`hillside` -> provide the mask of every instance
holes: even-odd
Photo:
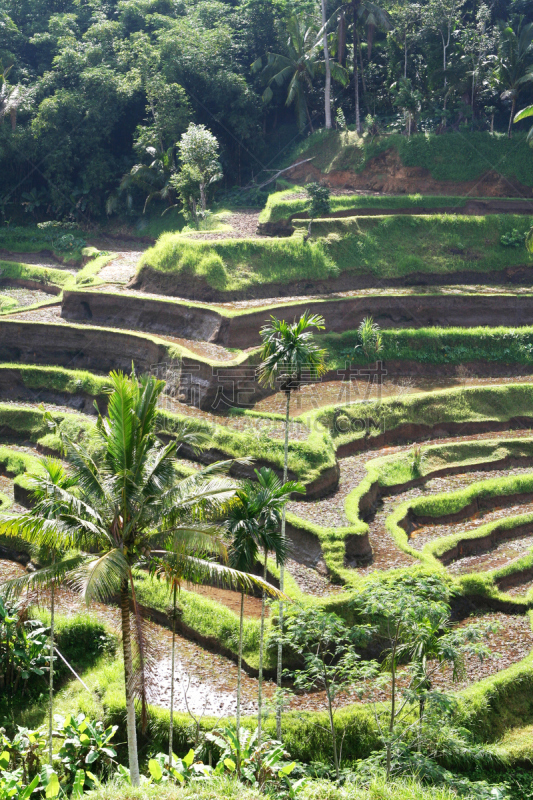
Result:
[[[378,137],[359,136],[354,130],[321,131],[307,138],[291,155],[285,166],[312,159],[285,173],[292,181],[302,184],[319,180],[334,189],[348,189],[398,194],[447,195],[466,195],[484,197],[533,197],[533,154],[524,136],[517,135],[511,140],[502,135],[492,135],[488,132],[433,134],[417,134],[407,137],[399,134],[385,135]]]

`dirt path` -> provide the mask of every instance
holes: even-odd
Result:
[[[242,208],[230,212],[223,218],[223,222],[231,226],[231,230],[218,232],[207,232],[189,233],[185,234],[188,239],[209,240],[251,238],[255,239],[266,238],[257,234],[258,218],[261,211],[256,208]]]
[[[127,284],[137,271],[138,262],[144,251],[145,250],[133,250],[128,250],[116,251],[113,260],[104,267],[98,275],[98,279],[105,283],[114,284]]]

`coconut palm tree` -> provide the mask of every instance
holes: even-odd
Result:
[[[257,59],[252,65],[252,72],[262,70],[263,76],[268,83],[263,95],[263,102],[269,102],[273,96],[272,85],[281,86],[289,81],[286,106],[295,105],[299,127],[302,131],[307,123],[311,132],[314,130],[307,102],[308,93],[312,90],[313,81],[317,74],[326,74],[325,109],[326,127],[331,127],[331,101],[330,92],[332,79],[346,84],[348,80],[346,70],[338,63],[330,60],[327,39],[327,27],[329,22],[325,18],[325,7],[323,3],[323,25],[319,32],[312,26],[302,26],[298,18],[293,16],[287,21],[287,55],[267,53],[265,66],[262,58]],[[323,48],[323,59],[320,52]]]
[[[267,53],[266,58],[266,65],[263,66],[263,59],[259,58],[252,65],[252,71],[256,72],[262,69],[264,77],[267,81],[267,86],[263,94],[263,102],[268,102],[273,98],[272,84],[280,86],[289,81],[286,106],[295,105],[298,123],[300,130],[304,129],[307,121],[311,132],[314,132],[307,101],[307,96],[312,87],[312,82],[315,76],[315,67],[317,59],[316,36],[316,30],[312,27],[302,26],[298,18],[294,15],[287,21],[287,54]]]
[[[521,21],[516,32],[511,26],[500,26],[500,33],[501,38],[497,65],[497,78],[503,90],[501,99],[511,99],[511,109],[508,127],[508,137],[511,138],[511,129],[518,97],[525,85],[533,82],[533,23],[523,25]]]
[[[320,378],[326,371],[325,361],[326,350],[319,347],[314,340],[313,331],[324,330],[326,322],[322,316],[305,311],[298,321],[288,323],[273,316],[260,332],[263,344],[260,356],[261,362],[257,371],[259,383],[273,387],[277,384],[286,397],[284,451],[283,483],[287,483],[288,471],[290,405],[291,393],[298,390],[305,379],[311,380]],[[278,645],[277,686],[281,690],[282,664],[282,645],[280,640]],[[281,703],[277,710],[277,736],[281,739]],[[282,562],[280,566],[280,590],[283,591],[284,581],[284,567]],[[282,509],[281,534],[285,539],[285,508]],[[281,630],[283,623],[283,604],[280,600],[279,609],[279,624]]]
[[[286,482],[283,486],[272,470],[264,468],[256,471],[257,483],[246,480],[236,492],[235,499],[231,504],[227,517],[226,526],[231,539],[229,555],[229,564],[242,572],[250,573],[255,570],[260,550],[263,555],[263,581],[267,587],[267,559],[269,551],[274,554],[278,565],[285,564],[288,550],[286,540],[281,534],[280,527],[281,511],[293,491],[304,491],[304,487],[295,482]],[[237,712],[236,718],[237,738],[239,742],[240,722],[244,602],[245,586],[241,590],[238,665]],[[258,700],[258,739],[261,729],[262,683],[265,599],[266,593],[263,588],[260,641],[260,654]]]
[[[141,697],[143,723],[146,718],[144,671],[145,657],[140,615],[135,594],[135,570],[149,559],[154,548],[181,551],[186,541],[190,549],[221,554],[224,549],[215,536],[217,528],[205,521],[234,495],[234,483],[220,474],[224,464],[211,465],[180,481],[176,480],[175,457],[179,445],[177,440],[163,446],[156,436],[157,403],[165,383],[152,377],[131,378],[117,372],[110,375],[111,390],[106,418],[98,417],[90,442],[76,442],[63,434],[62,441],[70,466],[69,474],[70,486],[64,486],[63,478],[53,481],[45,475],[34,479],[43,496],[41,504],[24,515],[4,517],[0,524],[0,534],[19,537],[30,543],[64,552],[79,550],[79,563],[71,570],[62,560],[46,570],[37,571],[25,581],[35,586],[56,583],[67,575],[88,603],[94,599],[106,600],[119,594],[120,600],[124,663],[129,765],[132,785],[140,783],[137,749],[135,699],[137,687]],[[130,612],[132,604],[134,617],[133,644]],[[134,643],[138,665],[134,665]],[[200,507],[201,519],[196,515]]]

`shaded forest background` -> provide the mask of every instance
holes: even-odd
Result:
[[[533,102],[533,81],[519,79],[533,69],[531,41],[522,55],[512,51],[511,28],[515,49],[527,46],[527,30],[533,38],[533,4],[525,0],[482,2],[475,0],[423,0],[419,3],[391,0],[320,3],[316,0],[93,0],[3,0],[0,16],[0,71],[4,94],[17,94],[0,127],[0,213],[5,221],[25,210],[33,219],[77,217],[104,218],[107,212],[139,214],[147,194],[143,188],[126,194],[117,190],[123,177],[138,163],[153,169],[154,177],[176,165],[176,143],[191,121],[205,126],[218,138],[223,178],[217,185],[217,197],[234,197],[266,170],[283,163],[294,144],[325,124],[325,80],[322,15],[325,11],[328,48],[332,66],[331,108],[334,126],[355,126],[357,88],[360,128],[370,136],[392,132],[492,131],[506,136],[513,99],[517,110]],[[515,127],[528,131],[526,121]]]

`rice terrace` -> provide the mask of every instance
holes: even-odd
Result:
[[[289,800],[523,800],[533,796],[533,8],[521,0],[375,0],[195,0],[5,0],[0,11],[0,800],[284,799]]]

